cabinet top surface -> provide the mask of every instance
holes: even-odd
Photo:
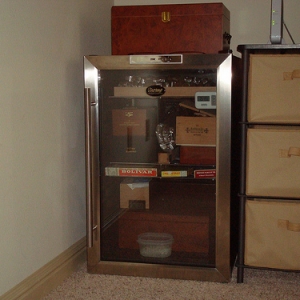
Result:
[[[238,45],[237,49],[239,52],[248,51],[261,51],[265,50],[269,51],[276,50],[295,50],[300,52],[300,44],[245,44],[241,45]]]
[[[230,14],[229,10],[225,7],[223,3],[186,3],[184,4],[170,4],[148,5],[143,5],[121,6],[113,6],[111,9],[111,13],[113,18],[118,17],[134,17],[138,16],[141,17],[160,16],[162,11],[167,11],[174,15],[180,16],[184,17],[188,15],[209,15],[224,14],[229,20]]]

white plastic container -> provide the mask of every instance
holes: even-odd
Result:
[[[140,254],[145,257],[165,258],[166,257],[170,256],[172,251],[172,246],[174,239],[172,235],[167,233],[160,233],[149,232],[138,235],[138,239],[137,242],[139,243],[140,249]]]

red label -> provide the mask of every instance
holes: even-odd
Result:
[[[208,169],[204,170],[195,170],[194,173],[194,178],[212,178],[216,177],[216,170],[214,169]]]

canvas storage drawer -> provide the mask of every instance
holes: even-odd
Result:
[[[300,261],[299,257],[300,241],[300,201],[276,200],[247,200],[246,204],[245,243],[245,264],[251,266],[292,270],[300,270]]]
[[[286,55],[281,55],[277,54],[271,55],[266,55],[252,54],[250,57],[249,80],[248,99],[248,121],[251,122],[276,123],[299,123],[300,119],[300,54]]]
[[[112,50],[112,55],[122,55],[148,53],[160,53],[162,54],[191,52],[198,53],[215,53],[228,50],[230,42],[230,11],[221,3],[204,3],[202,4],[187,4],[153,5],[121,6],[113,6],[111,12]]]
[[[247,151],[246,174],[246,195],[251,196],[291,197],[296,198],[300,198],[300,127],[296,126],[282,126],[280,127],[272,126],[261,127],[257,127],[248,129],[247,136]]]

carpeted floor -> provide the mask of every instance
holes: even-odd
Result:
[[[86,270],[86,264],[79,266],[78,271],[74,273],[57,288],[42,300],[65,300],[69,299],[88,300],[133,300],[137,299],[148,300],[161,300],[159,299],[174,300],[180,299],[189,300],[215,300],[222,299],[226,300],[243,299],[255,300],[258,299],[287,300],[300,299],[300,273],[281,272],[246,269],[245,272],[244,283],[240,284],[236,284],[236,270],[234,268],[233,277],[230,283],[218,283],[195,281],[164,279],[159,279],[135,277],[104,275],[96,275],[88,274]]]

